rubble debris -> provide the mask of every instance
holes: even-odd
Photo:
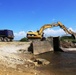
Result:
[[[45,59],[39,58],[34,59],[33,61],[36,67],[37,66],[44,65],[48,65],[50,62]]]
[[[76,44],[71,42],[62,41],[61,43],[60,41],[60,46],[64,48],[76,48]]]

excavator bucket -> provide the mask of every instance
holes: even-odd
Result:
[[[76,33],[75,33],[73,34],[72,35],[73,39],[76,39]]]

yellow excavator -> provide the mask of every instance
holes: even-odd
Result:
[[[73,36],[74,39],[76,39],[76,33],[75,33],[72,31],[67,29],[61,22],[57,22],[57,23],[50,24],[46,24],[41,27],[40,30],[36,31],[37,32],[33,32],[31,31],[27,32],[27,38],[30,39],[43,39],[44,38],[43,35],[44,35],[43,31],[48,28],[56,27],[59,26],[61,28],[67,33]]]

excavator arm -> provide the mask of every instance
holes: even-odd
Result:
[[[69,29],[65,27],[61,22],[57,22],[57,23],[50,24],[46,24],[40,28],[39,33],[40,34],[42,35],[43,31],[48,28],[58,27],[56,26],[58,26],[62,29],[67,33],[72,35],[75,40],[76,36],[76,33],[72,32],[74,31],[68,30]]]
[[[67,29],[69,28],[67,28],[60,22],[58,22],[59,27],[63,29],[66,33],[70,34],[75,40],[76,38],[76,33],[70,30]]]
[[[67,33],[72,35],[75,40],[76,36],[76,33],[72,32],[74,31],[68,30],[69,29],[65,27],[61,22],[57,22],[57,23],[50,24],[46,24],[41,27],[39,31],[35,32],[28,32],[27,35],[31,35],[26,37],[28,38],[32,39],[30,38],[35,39],[39,39],[37,38],[42,39],[43,37],[43,31],[48,28],[58,27],[56,26],[58,26],[62,29]]]
[[[40,28],[39,33],[40,34],[42,34],[44,30],[48,28],[52,28],[52,24],[46,24]]]

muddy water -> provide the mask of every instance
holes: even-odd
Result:
[[[51,62],[50,63],[49,65],[46,65],[36,68],[45,74],[46,75],[76,75],[76,53],[66,52],[46,52],[48,53],[41,54],[37,57],[40,57],[46,59]]]

